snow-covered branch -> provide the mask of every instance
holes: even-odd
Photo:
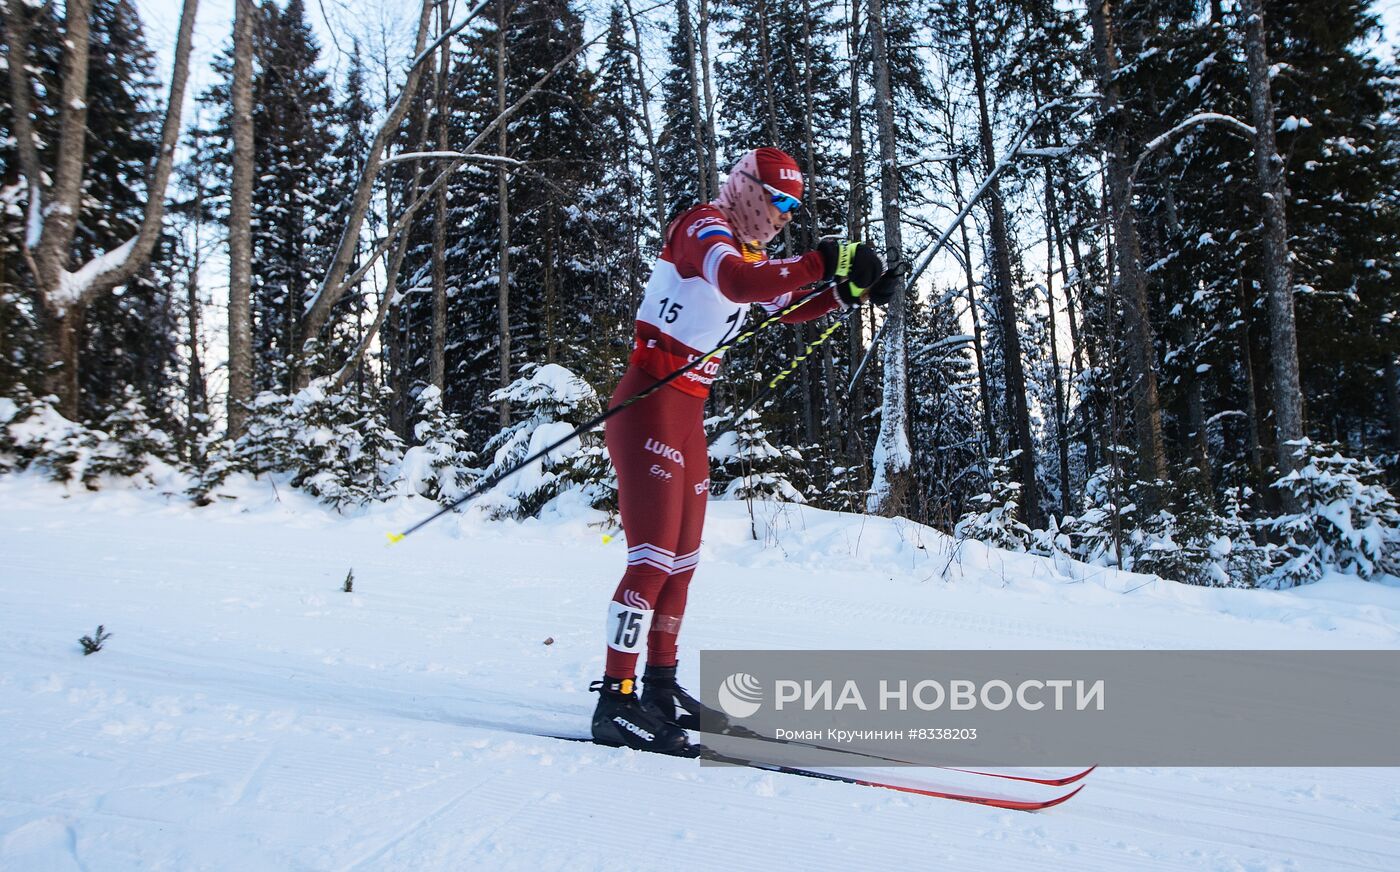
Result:
[[[1067,156],[1079,148],[1082,143],[1075,143],[1067,146],[1030,148],[1023,148],[1018,151],[1018,155],[1024,157],[1044,157],[1055,158]]]
[[[1129,185],[1133,183],[1139,170],[1146,159],[1155,151],[1165,145],[1184,132],[1198,126],[1210,123],[1222,124],[1253,139],[1256,132],[1255,128],[1231,116],[1212,112],[1204,112],[1191,116],[1147,143],[1134,164],[1129,176]]]
[[[526,166],[525,162],[515,159],[499,155],[483,154],[476,154],[454,151],[425,151],[399,154],[384,161],[385,165],[417,160],[433,160],[446,159],[520,167]]]

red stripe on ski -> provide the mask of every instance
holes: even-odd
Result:
[[[1094,765],[1074,774],[1058,778],[1048,778],[997,772],[948,766],[942,766],[937,768],[968,774],[1005,779],[1049,786],[1064,786],[1078,782],[1094,771],[1098,765]]]
[[[876,787],[933,797],[982,805],[1004,809],[1030,812],[1048,809],[1067,801],[1084,788],[1083,784],[1068,793],[1045,800],[1018,800],[998,797],[950,793],[909,786],[854,779],[850,780],[863,786]]]

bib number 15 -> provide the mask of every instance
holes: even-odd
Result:
[[[673,302],[668,298],[664,298],[660,300],[660,317],[663,322],[668,324],[676,322],[683,307],[679,302]]]
[[[638,652],[647,636],[654,611],[634,609],[618,602],[610,603],[607,627],[607,644],[610,649],[628,653]]]

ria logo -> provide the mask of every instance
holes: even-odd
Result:
[[[743,719],[751,716],[757,712],[762,704],[762,689],[759,680],[747,673],[735,673],[726,678],[718,689],[718,699],[721,709],[731,717]]]

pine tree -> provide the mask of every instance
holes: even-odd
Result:
[[[334,112],[331,89],[324,72],[318,69],[320,47],[305,17],[303,0],[289,0],[281,10],[271,0],[263,5],[255,40],[254,123],[256,128],[252,288],[255,388],[290,390],[301,346],[300,323],[307,304],[326,268],[334,243],[332,217],[338,197],[331,186]]]
[[[659,228],[654,223],[646,180],[644,154],[640,146],[639,79],[620,6],[614,2],[610,11],[608,35],[597,75],[596,98],[597,127],[594,147],[601,173],[597,184],[584,191],[585,199],[579,206],[587,211],[600,237],[599,267],[607,279],[597,287],[599,294],[582,315],[593,329],[590,344],[596,349],[590,357],[597,365],[583,367],[582,375],[594,384],[610,384],[620,378],[630,354],[632,342],[632,321],[646,283],[649,257],[658,249]]]
[[[711,463],[711,490],[727,499],[744,500],[755,499],[802,503],[808,502],[802,491],[789,479],[801,469],[803,458],[794,448],[783,449],[774,445],[759,413],[755,410],[747,410],[733,426],[713,440],[708,450]]]
[[[610,189],[624,159],[613,151],[621,142],[599,143],[607,122],[594,98],[595,78],[578,60],[564,66],[510,121],[509,158],[520,163],[510,169],[507,186],[511,215],[510,329],[512,366],[551,361],[583,371],[596,365],[592,345],[598,341],[590,313],[615,304],[619,279],[612,259],[631,245],[628,225],[615,212],[623,206]],[[461,173],[449,188],[447,214],[452,233],[445,262],[449,288],[445,407],[463,415],[463,426],[478,444],[500,427],[490,402],[499,351],[498,188],[495,170],[477,169]],[[533,0],[512,5],[507,22],[507,103],[515,101],[582,40],[582,20],[571,4],[557,0]],[[454,63],[450,125],[454,141],[468,141],[496,117],[494,27],[488,24],[468,39]],[[426,381],[427,351],[419,339],[431,317],[425,296],[410,291],[430,284],[429,218],[419,215],[404,266],[410,296],[400,308],[397,342],[406,371],[398,376],[407,388]]]
[[[678,3],[676,19],[670,30],[671,38],[667,47],[667,69],[662,84],[660,131],[657,140],[658,159],[663,176],[659,181],[666,218],[670,220],[683,210],[716,194],[707,190],[702,159],[704,138],[713,132],[704,130],[698,110],[700,85],[695,64],[693,27],[687,0]]]

